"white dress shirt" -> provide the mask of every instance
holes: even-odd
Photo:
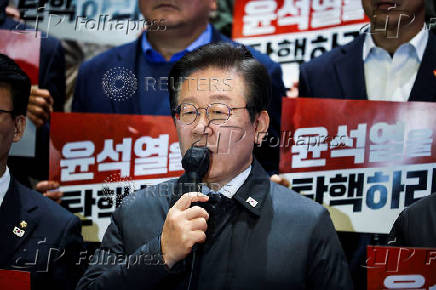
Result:
[[[0,205],[1,207],[4,198],[9,188],[10,178],[9,170],[7,166],[6,169],[2,177],[0,177]]]
[[[218,192],[219,193],[231,199],[234,195],[243,184],[248,177],[251,171],[251,164],[249,167],[235,177],[228,183],[219,189]],[[210,190],[207,186],[202,186],[202,191],[204,194],[208,194]]]
[[[363,50],[364,71],[367,94],[369,100],[374,100],[395,101],[404,102],[408,101],[412,89],[427,45],[429,35],[427,29],[425,27],[413,38],[407,43],[402,44],[395,52],[392,58],[385,49],[376,46],[370,33],[366,34]]]

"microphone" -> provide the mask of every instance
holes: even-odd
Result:
[[[209,169],[210,157],[210,153],[208,148],[204,146],[202,147],[193,146],[187,150],[182,160],[182,166],[185,170],[187,179],[188,182],[194,185],[195,191],[199,191],[199,185],[205,175]]]
[[[210,153],[208,148],[204,146],[200,147],[193,146],[187,150],[182,160],[182,166],[185,170],[186,174],[186,180],[190,185],[193,184],[196,191],[200,191],[199,186],[203,178],[209,169],[210,159]],[[192,249],[192,255],[191,266],[188,285],[187,289],[191,290],[194,270],[196,262],[196,258],[198,249],[198,244],[195,244]],[[184,193],[192,191],[192,187],[183,186],[183,191]],[[195,203],[190,206],[198,205],[202,207],[201,203]]]

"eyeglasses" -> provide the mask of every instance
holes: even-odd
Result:
[[[0,113],[8,113],[12,115],[13,115],[13,111],[4,110],[0,109]]]
[[[201,108],[203,107],[198,108],[194,105],[189,103],[183,103],[178,105],[174,112],[176,119],[181,121],[187,125],[194,123],[200,115],[199,110],[202,109],[206,110],[206,115],[209,122],[213,124],[220,125],[224,123],[229,119],[232,114],[232,110],[245,109],[249,109],[249,106],[239,107],[229,107],[228,105],[220,103],[213,103],[208,105],[207,108]]]

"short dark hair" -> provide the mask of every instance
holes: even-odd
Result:
[[[13,106],[13,116],[26,115],[28,102],[30,94],[31,86],[30,79],[26,74],[14,61],[4,54],[0,54],[0,83],[4,83],[10,85],[10,90]]]
[[[254,122],[256,114],[267,109],[271,98],[271,81],[268,73],[265,67],[257,60],[253,56],[247,48],[243,45],[238,45],[227,43],[210,43],[188,53],[175,63],[169,74],[169,80],[173,80],[173,85],[169,85],[169,94],[171,111],[174,119],[178,95],[182,82],[194,72],[212,67],[226,70],[229,69],[234,69],[241,74],[245,82],[246,97],[246,104],[249,110],[251,122]]]

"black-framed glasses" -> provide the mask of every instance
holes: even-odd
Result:
[[[13,115],[13,111],[5,110],[0,109],[0,113],[8,113],[12,115]]]
[[[249,106],[239,107],[231,107],[225,104],[219,103],[214,103],[210,104],[205,108],[199,107],[198,109],[195,105],[188,103],[183,103],[178,105],[175,111],[175,115],[176,119],[181,121],[187,125],[194,123],[200,115],[199,110],[203,108],[206,112],[206,116],[210,123],[220,125],[224,123],[229,119],[232,114],[232,110],[245,109],[249,109]]]

